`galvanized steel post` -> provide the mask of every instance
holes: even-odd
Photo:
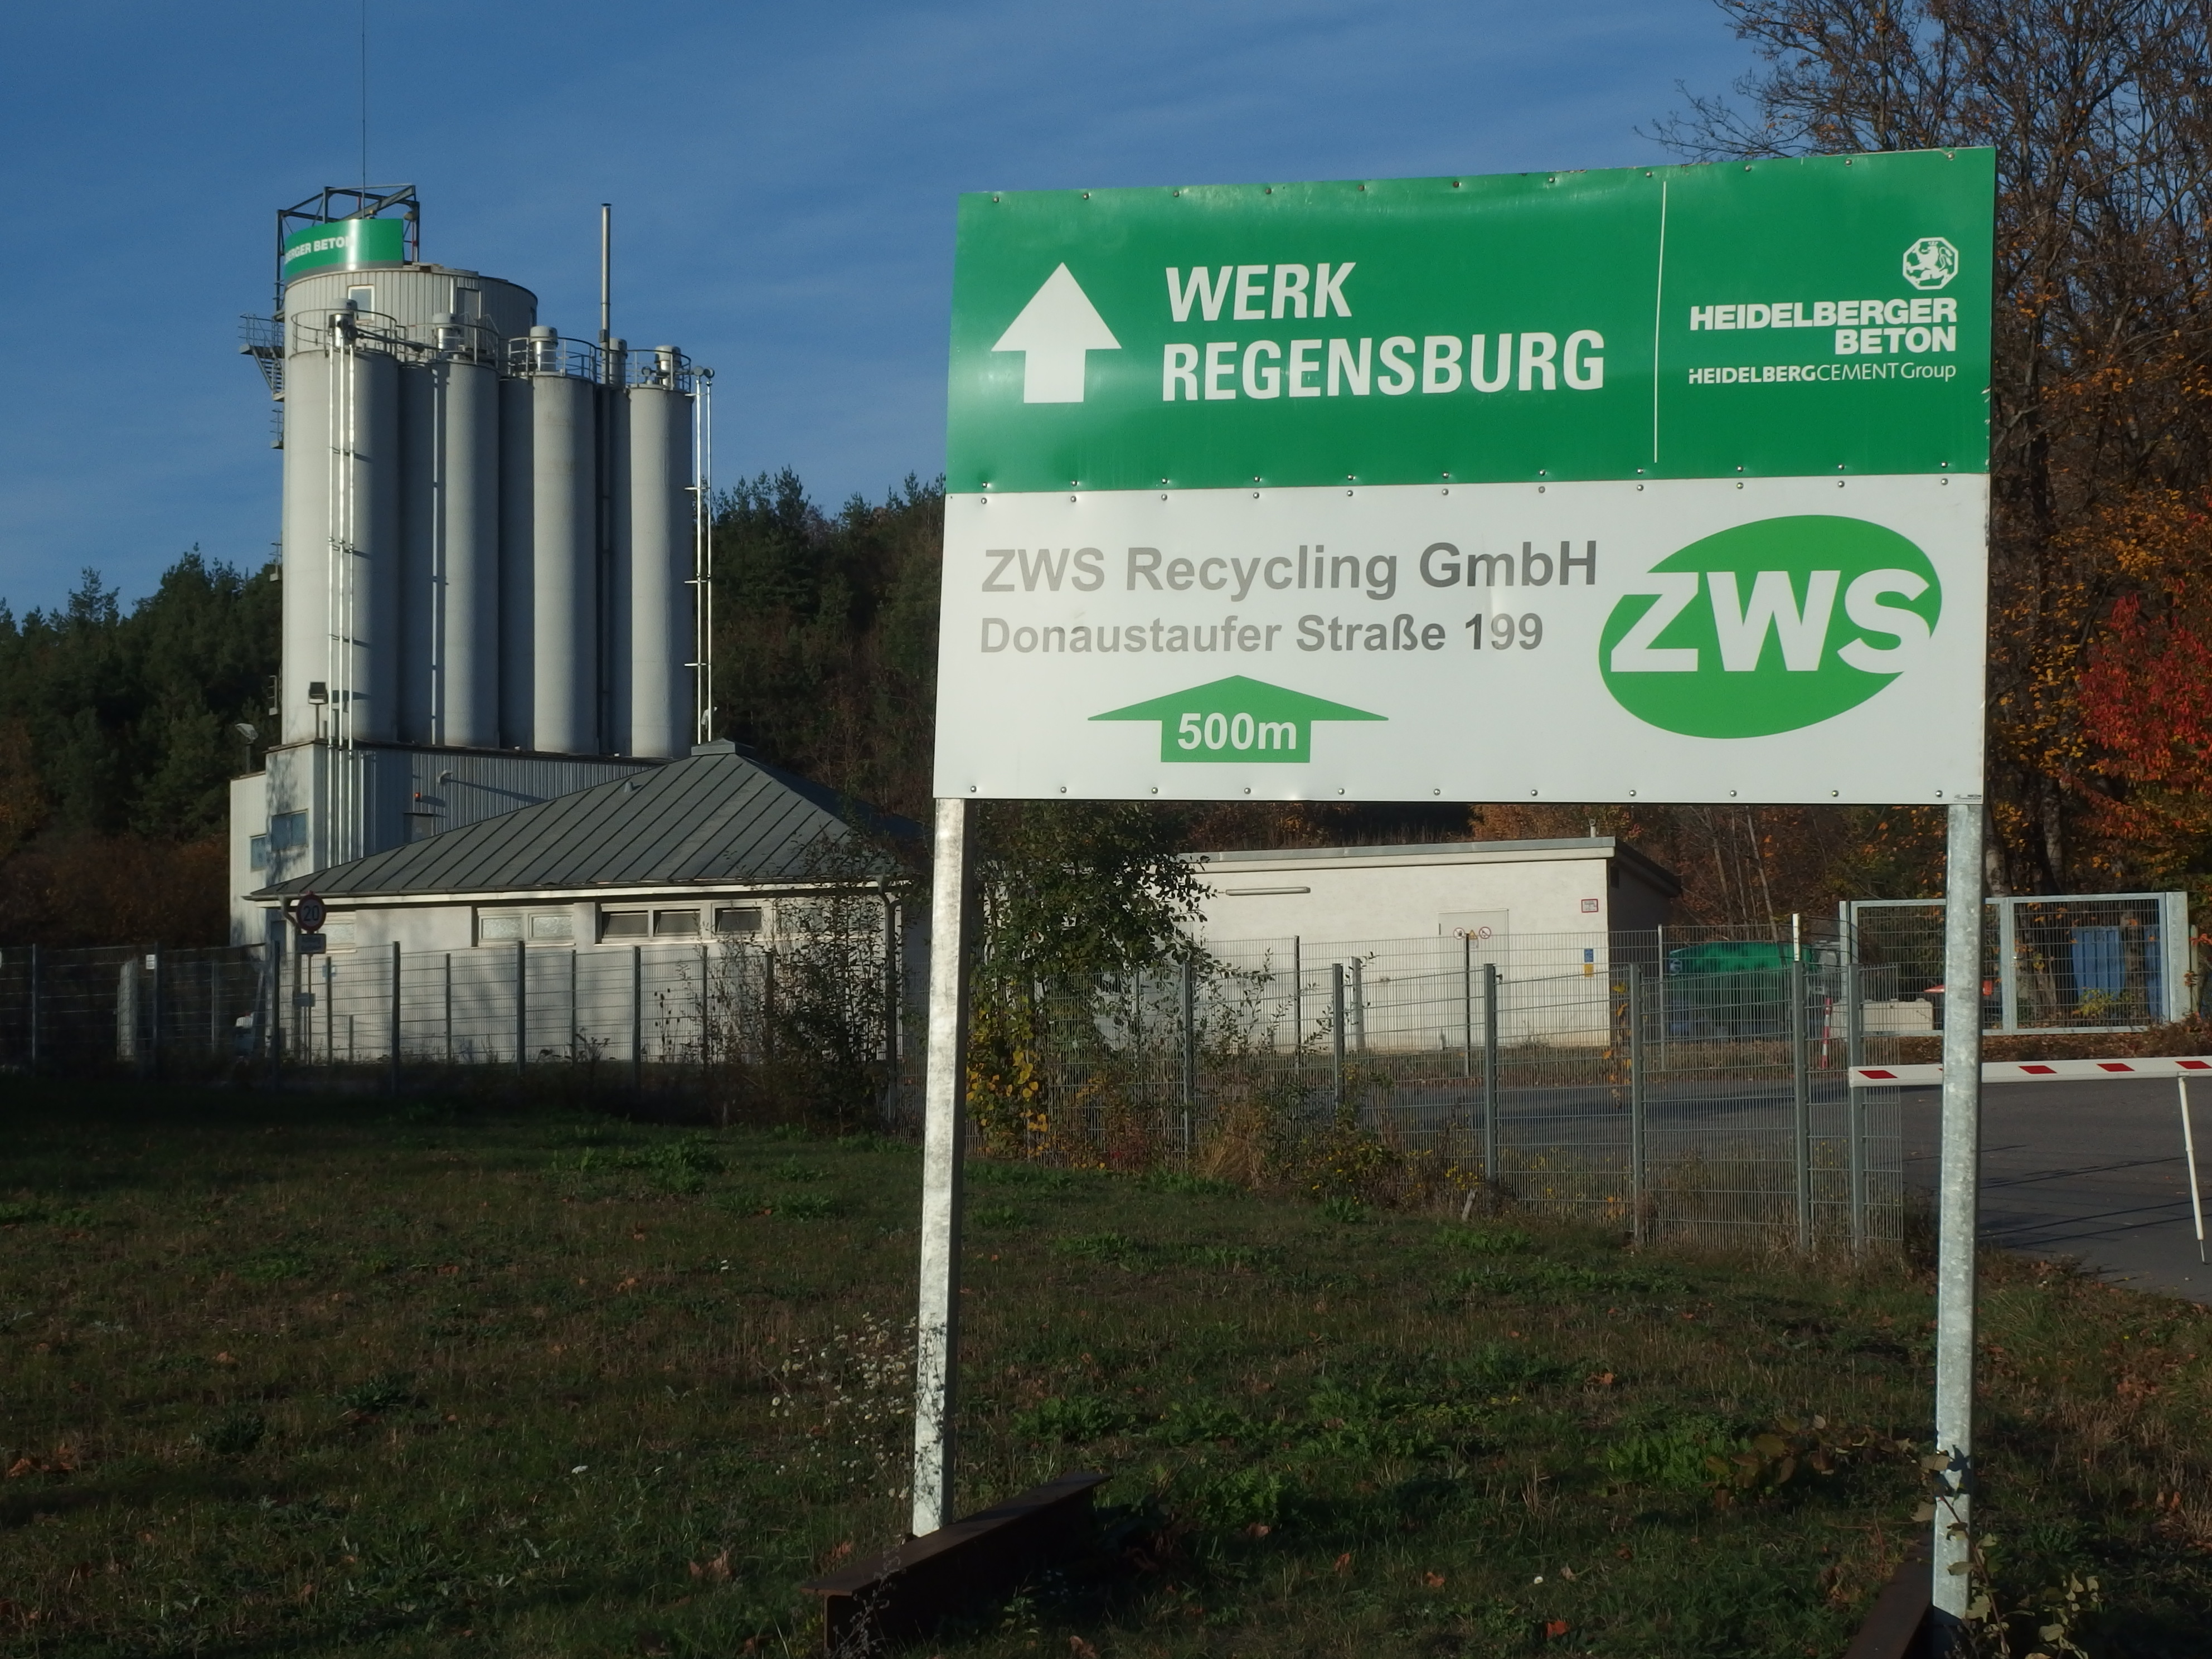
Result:
[[[1345,1030],[1346,1001],[1344,965],[1340,963],[1333,963],[1331,966],[1332,980],[1333,1044],[1332,1059],[1332,1088],[1335,1103],[1340,1108],[1345,1101]]]
[[[1847,1087],[1847,1122],[1851,1246],[1855,1253],[1863,1251],[1866,1243],[1867,1167],[1866,1095],[1863,1089],[1853,1083]],[[1843,969],[1846,1028],[1846,1077],[1864,1063],[1863,970],[1853,960]]]
[[[938,1531],[953,1516],[957,1401],[962,1179],[964,1135],[969,946],[975,908],[972,892],[971,804],[963,797],[937,800],[933,848],[931,967],[928,986],[911,1530],[917,1537]]]
[[[444,1063],[449,1068],[453,1060],[453,952],[444,952],[442,983],[444,1048]]]
[[[402,977],[402,946],[398,940],[391,941],[390,1010],[390,1051],[388,1063],[388,1090],[395,1097],[400,1092],[403,1023]]]
[[[1294,935],[1291,941],[1291,1012],[1293,1081],[1302,1085],[1304,1043],[1303,1005],[1302,937]]]
[[[1790,1003],[1788,1025],[1791,1055],[1793,1100],[1793,1158],[1795,1182],[1796,1247],[1802,1252],[1811,1250],[1814,1237],[1811,1111],[1806,1015],[1806,986],[1802,949],[1794,941],[1788,979]]]
[[[1495,963],[1483,964],[1484,994],[1483,1179],[1486,1184],[1499,1188],[1498,1119],[1499,1101],[1498,975]]]
[[[701,980],[700,984],[700,1004],[702,1024],[700,1052],[702,1076],[711,1065],[711,1023],[708,948],[702,945],[700,948]],[[772,1030],[774,1016],[773,1003],[773,959],[771,952],[767,1002],[767,1018]]]
[[[636,1095],[642,1094],[642,1051],[643,1003],[641,946],[633,945],[630,948],[630,1073],[632,1092]]]
[[[1936,1451],[1950,1461],[1940,1474],[1932,1542],[1932,1578],[1937,1649],[1946,1652],[1957,1642],[1972,1593],[1970,1580],[1978,1218],[1981,1074],[1982,880],[1985,807],[1978,801],[1954,803],[1948,810],[1945,919],[1945,1019],[1942,1037],[1942,1128],[1938,1197],[1936,1370]]]
[[[514,963],[515,1063],[519,1073],[526,1067],[527,1057],[527,1003],[526,945],[520,938],[516,942]]]
[[[151,1073],[158,1079],[162,1071],[162,1034],[165,1013],[166,960],[161,946],[157,944],[151,954],[150,1024],[148,1047]]]
[[[1639,963],[1629,966],[1627,996],[1631,1133],[1631,1192],[1632,1209],[1632,1237],[1638,1247],[1646,1243],[1646,1108],[1643,1031],[1644,996],[1643,970]]]
[[[29,973],[29,1063],[34,1075],[40,1067],[42,1057],[42,1034],[43,993],[41,948],[34,943],[30,948]]]
[[[1470,1079],[1474,1076],[1475,1039],[1473,981],[1473,943],[1471,935],[1462,931],[1462,1007],[1464,1036],[1463,1075]]]
[[[2008,1035],[2018,1030],[2016,967],[2017,950],[2015,901],[2008,896],[1996,900],[1999,927],[1996,972],[2000,1002],[2000,1030]],[[1975,977],[1978,987],[1979,976],[1978,967]]]
[[[1366,1051],[1367,1044],[1364,1018],[1365,1005],[1364,994],[1364,959],[1356,957],[1350,962],[1351,986],[1350,1013],[1354,1025],[1354,1048],[1363,1055]]]
[[[1181,1099],[1182,1158],[1187,1170],[1192,1155],[1198,1072],[1198,1048],[1195,1000],[1195,966],[1194,959],[1187,954],[1181,962],[1182,1049]]]

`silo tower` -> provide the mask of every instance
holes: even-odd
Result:
[[[329,188],[276,214],[277,313],[247,320],[246,342],[281,407],[283,650],[275,738],[264,771],[233,789],[234,894],[579,788],[683,753],[711,735],[706,617],[710,374],[668,345],[635,354],[605,329],[588,342],[538,323],[536,295],[514,282],[422,260],[414,188]]]

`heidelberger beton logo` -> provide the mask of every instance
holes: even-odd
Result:
[[[1233,676],[1091,717],[1094,721],[1158,721],[1160,726],[1160,759],[1170,763],[1309,763],[1311,758],[1311,728],[1316,721],[1377,721],[1387,717],[1241,676]]]
[[[1718,532],[1668,556],[1613,607],[1600,635],[1600,668],[1609,692],[1632,714],[1665,731],[1710,738],[1766,736],[1817,725],[1867,701],[1916,664],[1929,644],[1941,611],[1941,587],[1932,563],[1917,545],[1893,530],[1840,516],[1804,515],[1760,520]]]
[[[1902,260],[1902,275],[1915,289],[1924,290],[1939,289],[1948,285],[1959,272],[1960,258],[1957,247],[1944,237],[1923,237],[1908,246]]]

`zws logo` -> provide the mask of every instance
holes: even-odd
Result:
[[[1696,737],[1720,738],[1771,735],[1816,725],[1865,702],[1917,662],[1931,638],[1942,606],[1937,574],[1922,550],[1896,532],[1862,520],[1822,514],[1765,520],[1722,531],[1668,556],[1613,608],[1600,636],[1601,670],[1611,695],[1630,713],[1662,729]]]

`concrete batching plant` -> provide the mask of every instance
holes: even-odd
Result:
[[[539,324],[533,294],[510,282],[421,260],[416,193],[405,187],[326,190],[277,215],[278,314],[248,320],[247,342],[281,406],[283,664],[264,770],[233,784],[231,891],[240,937],[258,936],[258,908],[241,903],[246,891],[680,757],[712,735],[707,549],[711,376],[671,345],[634,352],[606,331],[588,343]]]

